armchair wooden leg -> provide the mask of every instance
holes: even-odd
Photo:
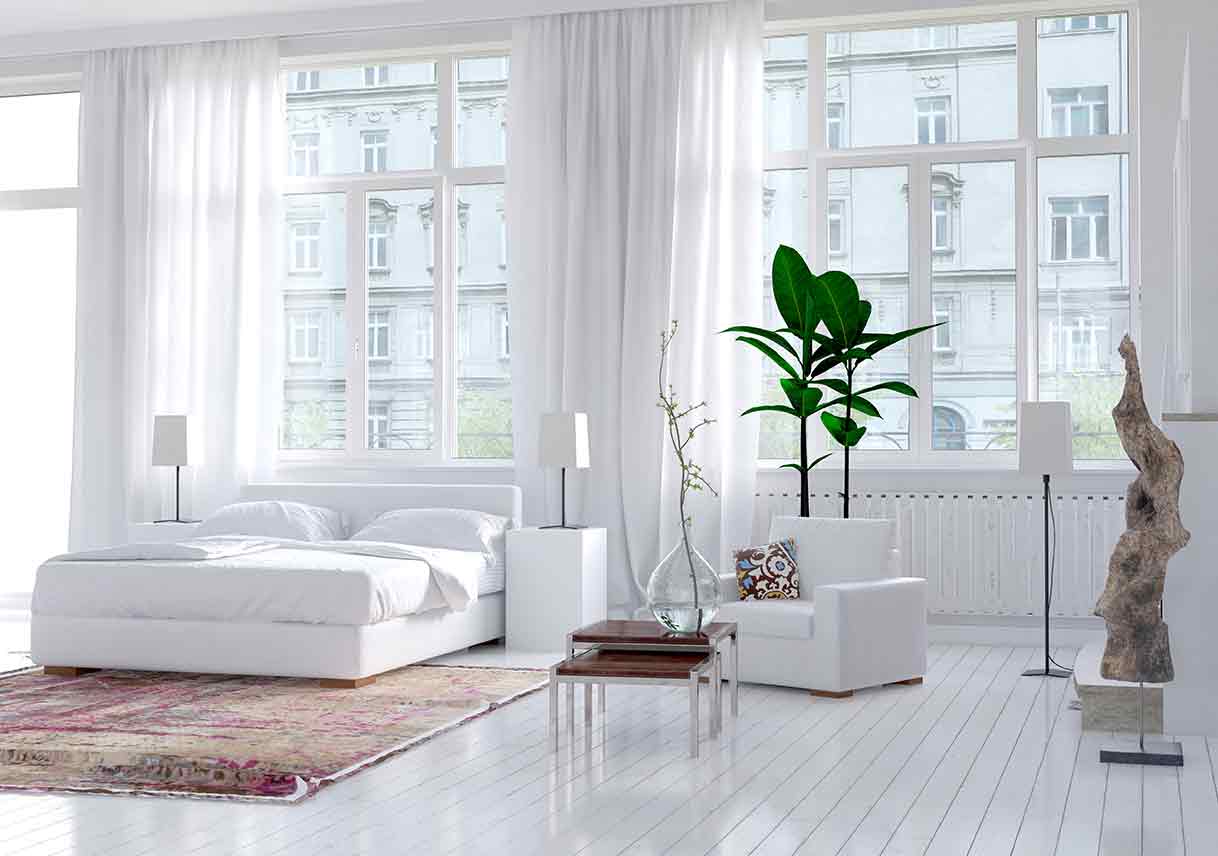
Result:
[[[892,682],[886,685],[892,686],[895,685],[910,685],[908,686],[921,685],[923,682],[923,677],[920,676],[903,680]]]
[[[835,699],[849,698],[853,696],[854,690],[848,690],[839,692],[811,689],[809,693],[816,697]]]

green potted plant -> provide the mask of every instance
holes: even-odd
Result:
[[[762,412],[784,413],[800,420],[800,463],[783,465],[800,472],[801,517],[809,517],[809,472],[829,454],[808,462],[807,423],[815,413],[830,435],[843,449],[843,517],[850,517],[850,450],[859,444],[867,430],[856,417],[883,418],[877,407],[865,395],[884,390],[915,398],[918,392],[906,382],[887,381],[856,389],[856,377],[861,365],[892,345],[940,325],[931,324],[894,332],[876,332],[867,330],[873,306],[860,298],[856,282],[841,270],[814,275],[798,251],[782,244],[775,253],[772,274],[774,301],[785,326],[776,330],[740,325],[723,331],[739,333],[738,339],[764,353],[786,376],[780,382],[789,404],[783,405],[768,404],[750,408],[741,415]]]

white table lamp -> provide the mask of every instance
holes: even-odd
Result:
[[[171,519],[154,521],[158,523],[182,522],[197,522],[182,519],[180,505],[180,469],[189,464],[187,416],[183,414],[154,415],[152,459],[152,466],[171,466],[175,468],[175,516]]]
[[[565,513],[565,472],[567,468],[585,469],[590,467],[590,461],[587,414],[580,411],[542,414],[541,422],[539,463],[543,466],[561,468],[561,523],[540,527],[551,528],[578,529],[582,526],[567,523]]]
[[[1071,473],[1073,469],[1072,428],[1070,406],[1068,402],[1025,402],[1018,405],[1017,438],[1020,473],[1028,475],[1039,475],[1043,478],[1044,530],[1044,641],[1045,647],[1043,668],[1026,670],[1023,676],[1070,677],[1069,670],[1050,668],[1049,616],[1051,603],[1050,538],[1051,476]]]

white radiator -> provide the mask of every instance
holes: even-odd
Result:
[[[904,575],[927,578],[930,612],[948,614],[1009,615],[1040,615],[1043,610],[1043,506],[1042,495],[920,491],[916,492],[868,492],[854,495],[851,504],[851,516],[895,519]],[[1056,616],[1090,616],[1106,579],[1108,560],[1118,537],[1124,530],[1125,499],[1123,495],[1054,495],[1057,526],[1057,559],[1051,613]],[[796,515],[799,511],[798,493],[764,493],[757,496],[754,533],[764,539],[772,515]],[[811,516],[840,517],[841,501],[837,494],[817,493],[812,497]],[[799,560],[816,563],[814,555]]]

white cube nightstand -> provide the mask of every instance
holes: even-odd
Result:
[[[607,541],[605,528],[563,529],[542,529],[530,527],[507,532],[506,643],[508,648],[525,651],[561,652],[565,650],[567,634],[583,626],[606,618],[606,587]]]
[[[181,540],[191,538],[199,524],[171,522],[159,523],[144,522],[128,524],[128,542],[133,543],[171,543]]]

